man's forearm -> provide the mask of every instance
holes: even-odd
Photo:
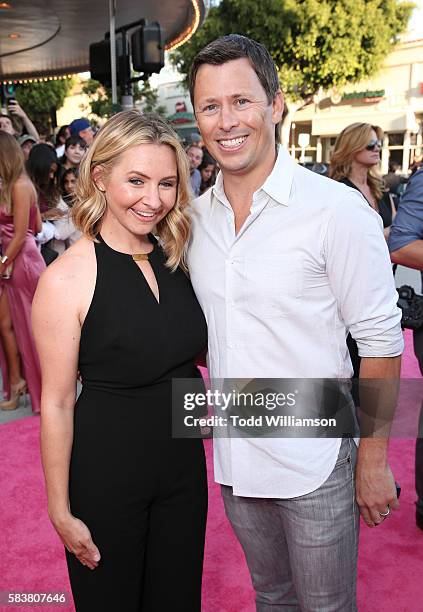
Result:
[[[401,248],[391,252],[391,259],[393,263],[402,265],[416,269],[423,270],[423,240],[416,240]]]
[[[386,358],[362,358],[360,368],[359,390],[360,400],[360,406],[359,413],[361,437],[381,440],[377,446],[384,447],[383,440],[387,442],[395,413],[398,397],[401,356]]]

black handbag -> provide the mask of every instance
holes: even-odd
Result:
[[[46,243],[41,246],[41,254],[47,266],[55,260],[58,256],[58,252],[53,249],[49,246],[47,245],[50,243]]]
[[[398,306],[402,311],[402,315],[401,324],[402,328],[415,330],[420,329],[423,325],[423,296],[415,293],[414,289],[410,286],[404,285],[397,289],[399,295]]]

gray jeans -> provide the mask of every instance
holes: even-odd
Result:
[[[221,486],[226,513],[243,549],[256,593],[256,612],[353,612],[357,610],[356,594],[357,561],[359,529],[359,513],[355,498],[354,474],[357,451],[354,441],[350,439],[343,439],[335,468],[327,480],[314,492],[292,499],[268,499],[233,496],[232,487]]]

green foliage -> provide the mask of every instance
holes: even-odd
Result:
[[[393,0],[260,0],[222,0],[219,6],[212,8],[206,21],[189,43],[174,51],[171,58],[181,73],[187,76],[193,59],[200,49],[219,36],[232,33],[244,34],[265,45],[274,59],[284,91],[293,100],[301,100],[317,92],[321,88],[341,87],[349,82],[356,82],[375,73],[381,66],[384,59],[398,41],[398,35],[405,31],[414,6],[413,2]]]
[[[40,123],[48,123],[52,109],[60,109],[63,105],[65,99],[73,85],[73,79],[59,79],[56,80],[37,82],[19,85],[16,90],[15,95],[16,99],[33,122]]]
[[[90,78],[83,86],[83,92],[90,98],[90,111],[99,117],[104,118],[108,118],[123,109],[120,104],[113,105],[111,88],[106,88],[97,81]],[[164,107],[157,106],[157,93],[152,89],[148,80],[139,83],[135,85],[133,94],[134,102],[140,101],[144,111],[149,112],[155,112],[164,115],[165,111]]]

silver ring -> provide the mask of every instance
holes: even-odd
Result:
[[[379,511],[380,516],[383,517],[387,517],[390,513],[390,508],[388,504],[388,509],[386,513],[380,513]]]

